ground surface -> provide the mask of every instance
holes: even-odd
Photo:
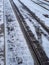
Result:
[[[20,26],[18,22],[18,20],[15,15],[14,10],[13,10],[9,0],[1,0],[3,1],[0,0],[0,65],[5,65],[3,64],[8,65],[37,65],[37,63],[35,63],[36,59],[35,62],[33,56],[32,58],[33,54],[32,56],[31,53],[27,44],[27,42],[24,36],[23,31],[22,31]],[[45,52],[47,57],[49,58],[49,33],[42,27],[43,26],[39,24],[35,19],[36,18],[32,18],[32,16],[30,14],[23,6],[19,1],[19,0],[13,0],[13,1],[18,8],[21,14],[26,22],[26,24],[27,24],[34,35],[39,42]],[[28,9],[35,14],[46,27],[46,29],[47,27],[49,31],[49,1],[43,0],[20,0],[25,6],[27,6]],[[37,30],[39,34],[38,36],[37,32]],[[39,30],[37,29],[41,29]],[[42,34],[41,32],[42,30]]]

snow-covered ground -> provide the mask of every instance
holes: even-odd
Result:
[[[42,34],[42,46],[48,58],[49,58],[49,40],[47,40]]]
[[[42,32],[44,32],[44,34],[40,32],[41,33],[41,37],[42,38],[40,42],[41,44],[40,44],[43,48],[46,54],[48,57],[49,58],[49,54],[48,53],[49,53],[49,34],[46,33],[46,31],[37,22],[35,19],[33,19],[30,17],[30,14],[25,10],[25,8],[20,4],[18,0],[16,1],[16,0],[14,0],[14,2],[18,8],[19,10],[22,15],[24,17],[24,19],[26,21],[27,25],[30,27],[30,29],[33,33],[35,35],[36,39],[38,38],[38,35],[36,33],[37,28],[35,28],[35,26],[38,27],[38,24],[40,26],[40,29],[42,30]],[[31,9],[34,10],[35,12],[34,7],[33,8],[30,8],[31,6],[34,6],[37,7],[36,9],[38,9],[40,11],[40,7],[39,8],[37,6],[39,5],[36,6],[36,4],[33,3],[33,4],[31,4],[32,2],[30,0],[25,0],[25,1],[23,0],[23,2],[27,7]],[[44,10],[41,9],[41,13],[43,12],[43,13],[46,13],[47,10],[44,11]],[[43,35],[46,34],[47,36]],[[47,21],[46,22],[48,22],[49,25],[49,22]],[[29,2],[27,3],[27,1]],[[31,5],[29,5],[30,3]],[[39,12],[37,11],[37,13]],[[42,40],[42,43],[41,43]],[[46,25],[48,25],[46,24]],[[31,3],[30,2],[31,2]],[[27,5],[28,4],[28,5]],[[48,13],[47,13],[48,14]]]
[[[0,24],[4,23],[3,22],[3,1],[4,0],[0,1]]]
[[[23,65],[34,65],[34,60],[31,55],[31,54],[27,45],[27,43],[24,37],[21,29],[17,19],[16,18],[16,17],[13,11],[10,3],[9,0],[4,0],[4,22],[3,19],[3,0],[0,0],[0,65],[4,65],[4,39],[5,41],[5,56],[6,60],[5,58],[6,64],[7,65],[20,65],[18,64]],[[35,36],[37,40],[38,38],[38,37],[36,33],[36,30],[35,25],[39,25],[42,30],[42,32],[43,30],[45,34],[46,33],[47,36],[44,36],[43,34],[41,35],[42,39],[42,44],[41,44],[45,52],[49,59],[49,40],[48,36],[49,38],[49,34],[47,34],[45,30],[37,23],[36,24],[36,20],[34,18],[33,20],[31,16],[30,18],[30,15],[23,7],[19,2],[18,0],[13,0],[19,9],[20,12],[23,16],[26,22],[26,23],[30,28],[30,29]],[[35,16],[37,16],[42,20],[43,20],[44,23],[48,26],[49,26],[49,18],[47,18],[44,16],[45,14],[49,15],[49,11],[32,2],[31,0],[19,0],[22,2],[33,12],[37,15]],[[49,5],[49,3],[43,0],[39,0],[41,1]],[[4,35],[4,30],[3,32],[4,28],[3,29],[4,26],[5,24],[5,38]],[[36,1],[37,3],[37,0],[33,0]],[[47,6],[46,7],[49,9]]]
[[[6,14],[5,19],[6,17],[5,26],[5,41],[6,43],[5,44],[6,48],[5,46],[6,51],[5,49],[6,57],[6,65],[20,65],[18,64],[23,65],[31,65],[29,64],[34,65],[34,61],[32,57],[28,48],[27,43],[23,35],[22,31],[18,22],[15,16],[11,6],[9,0],[8,0],[4,3],[6,4],[5,7],[5,16]]]
[[[19,0],[26,5],[31,11],[35,13],[38,18],[40,18],[49,28],[49,18],[47,18],[43,15],[49,15],[49,11],[47,10],[46,10],[33,2],[30,1],[32,0]],[[16,0],[14,0],[14,1],[15,1]],[[29,6],[29,4],[30,4],[30,5]]]
[[[37,4],[45,9],[49,11],[49,4],[46,3],[40,0],[30,0],[33,2]]]
[[[0,37],[0,65],[4,65],[4,44],[3,46],[4,42],[4,38],[2,37]]]
[[[4,65],[4,26],[3,23],[4,25],[3,16],[3,0],[0,0],[0,65]]]
[[[43,0],[48,3],[49,3],[49,0]]]
[[[49,2],[45,2],[48,0],[35,0],[33,1],[39,2],[40,1],[49,5]]]
[[[20,12],[24,18],[28,26],[30,26],[31,31],[33,32],[36,38],[37,38],[37,36],[33,25],[32,22],[33,24],[33,19],[28,15],[30,15],[29,12],[27,12],[24,8],[19,2],[18,0],[16,1],[14,0],[15,3],[19,9]],[[30,22],[31,19],[32,23]],[[34,19],[34,21],[35,21],[35,20]]]

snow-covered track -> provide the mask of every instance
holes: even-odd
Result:
[[[49,4],[45,2],[39,0],[39,2],[40,2],[48,6],[49,6]]]
[[[44,3],[41,1],[36,2],[36,1],[31,0],[31,1],[40,6],[49,11],[49,5],[45,3]]]
[[[4,10],[4,17],[5,21],[4,19],[5,33],[5,65],[30,65],[31,62],[31,65],[34,65],[34,59],[33,59],[29,49],[27,45],[27,43],[21,29],[17,19],[15,16],[14,12],[9,1],[10,0],[5,1],[7,0],[5,0],[4,5],[5,9]]]
[[[25,8],[26,9],[28,10],[32,17],[33,19],[34,17],[36,21],[37,19],[37,21],[49,34],[49,27],[46,27],[48,26],[44,24],[43,21],[36,16],[35,13],[34,13],[26,6],[19,0],[19,1]]]
[[[27,24],[24,18],[20,12],[19,9],[14,2],[10,0],[11,4],[16,15],[16,17],[17,17],[21,27],[24,32],[24,34],[28,40],[29,42],[29,46],[30,44],[32,48],[40,64],[41,65],[49,65],[49,59],[46,54],[42,47],[39,43],[38,41],[30,29],[30,28]]]
[[[24,2],[22,0],[21,1],[19,0],[25,6],[26,9],[28,9],[28,11],[30,11],[30,13],[31,13],[32,17],[34,17],[37,20],[37,22],[39,22],[43,28],[44,27],[48,31],[49,34],[49,25],[48,25],[49,23],[47,22],[49,20],[49,18],[47,18],[48,16],[49,11],[47,11],[41,7],[40,7],[37,5],[31,2],[31,1],[28,2],[28,4],[26,4],[27,0]],[[29,6],[29,4],[32,4]],[[34,11],[34,9],[37,11]],[[38,9],[38,7],[40,8]],[[40,11],[40,9],[42,10]],[[35,5],[33,6],[33,5]],[[39,16],[39,15],[41,15]],[[28,6],[27,5],[28,5]],[[34,7],[35,6],[35,7]],[[37,6],[37,7],[36,7]],[[36,8],[35,7],[36,7]],[[38,11],[39,10],[39,11]],[[42,13],[43,12],[43,13]],[[47,28],[47,29],[46,28]]]
[[[49,36],[48,35],[43,28],[39,23],[36,22],[38,21],[34,19],[31,14],[29,10],[19,1],[21,3],[22,7],[23,8],[19,8],[21,9],[19,10],[24,18],[26,22],[29,26],[30,27],[33,29],[32,26],[33,27],[34,27],[35,29],[37,24],[37,28],[39,24],[41,29],[41,30],[44,36],[49,40]],[[31,23],[33,25],[28,24]],[[35,32],[33,32],[33,30],[32,31],[34,34]],[[28,22],[27,23],[27,21],[28,21]],[[43,24],[44,24],[44,23],[43,22]],[[36,37],[36,34],[35,35]]]

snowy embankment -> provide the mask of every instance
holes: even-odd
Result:
[[[3,15],[3,0],[0,0],[0,65],[4,65],[4,28]]]
[[[5,40],[6,44],[5,42],[5,47],[6,51],[5,49],[6,57],[6,65],[20,65],[18,64],[23,65],[31,65],[29,64],[34,65],[34,61],[32,57],[28,48],[27,43],[23,35],[22,31],[18,22],[13,11],[10,3],[9,0],[8,0],[4,3],[6,4],[5,7],[5,16],[6,14],[5,19],[6,17],[5,26]]]
[[[25,4],[31,11],[35,13],[35,15],[43,21],[43,23],[45,23],[49,28],[49,18],[48,18],[43,15],[48,15],[49,13],[49,11],[48,11],[36,4],[32,2],[30,1],[32,0],[20,0],[23,4],[24,2],[24,6]],[[30,5],[29,6],[29,4],[30,4]]]

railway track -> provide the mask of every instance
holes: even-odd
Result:
[[[4,25],[5,27],[5,65],[20,65],[18,64],[25,65],[30,65],[31,62],[31,65],[33,64],[34,65],[34,59],[32,57],[27,45],[27,43],[24,37],[20,27],[17,19],[14,14],[13,10],[9,1],[10,0],[5,1],[4,5],[5,3],[4,7],[5,7],[4,15],[5,19],[4,17],[5,21]],[[8,4],[7,5],[7,3],[8,3]]]
[[[40,6],[49,11],[49,7],[48,9],[49,5],[41,1],[36,2],[36,1],[31,0],[31,1]]]
[[[33,32],[32,32],[31,27],[28,24],[30,22],[30,19],[29,18],[30,18],[30,16],[28,17],[28,14],[27,13],[28,13],[27,11],[29,11],[30,12],[30,10],[26,6],[24,6],[24,3],[23,5],[26,9],[27,10],[25,13],[26,13],[26,14],[23,14],[24,13],[24,9],[19,8],[19,6],[16,5],[17,3],[16,4],[13,1],[10,0],[10,2],[13,8],[13,9],[15,13],[17,18],[18,18],[19,23],[23,31],[24,31],[24,34],[28,40],[29,42],[29,45],[31,45],[31,46],[36,56],[36,57],[40,65],[49,65],[49,59],[48,56],[46,54],[42,46],[40,45],[40,42],[39,42],[34,35]],[[22,5],[21,5],[22,3],[21,4],[19,3],[20,6],[22,6]],[[26,18],[29,19],[29,20],[26,20]],[[33,23],[31,19],[31,22]],[[28,23],[26,21],[29,21]],[[26,15],[27,14],[27,16]],[[23,13],[22,12],[23,12]],[[30,15],[30,14],[29,14]],[[30,24],[31,24],[31,23]]]
[[[49,2],[48,0],[44,0],[45,2]]]
[[[45,1],[41,1],[49,5],[49,2],[48,2],[44,0]]]
[[[47,25],[43,23],[45,22],[43,21],[39,18],[37,18],[39,17],[34,14],[36,13],[34,13],[26,6],[19,0],[19,1],[24,7],[27,11],[29,11],[30,14],[32,18],[33,18],[44,28],[47,32],[48,33],[49,33],[49,29]]]
[[[49,6],[49,4],[45,2],[41,1],[38,2],[40,2],[48,6]]]
[[[18,64],[25,65],[30,65],[31,62],[31,65],[48,65],[49,65],[49,33],[48,35],[49,31],[48,25],[47,27],[44,23],[41,23],[39,18],[31,11],[20,1],[18,0],[18,3],[14,2],[15,1],[7,0],[8,1],[5,0],[4,5],[4,23],[3,20],[3,9],[0,10],[1,14],[2,12],[2,18],[0,15],[0,23],[1,21],[0,26],[0,45],[1,43],[0,48],[0,65],[20,65]],[[29,49],[28,50],[27,42],[28,44],[31,48],[32,50],[31,51],[33,52],[32,55],[31,54]],[[34,56],[33,53],[35,54],[35,59],[31,56]],[[2,5],[3,7],[3,2],[0,6],[3,8]],[[14,14],[14,12],[16,14],[16,18]],[[47,40],[46,41],[46,42],[43,41]],[[20,23],[20,27],[19,25]],[[22,31],[21,29],[22,27]],[[37,63],[38,61],[38,64]]]
[[[27,21],[30,21],[27,24],[30,26],[30,28],[32,28],[33,29],[33,26],[36,29],[36,25],[37,25],[37,28],[39,26],[43,34],[45,36],[45,34],[48,40],[49,40],[49,37],[48,34],[44,31],[42,27],[39,23],[37,23],[37,21],[34,18],[32,18],[30,11],[28,11],[23,4],[19,1],[24,6],[22,8],[20,8],[21,13],[24,18],[24,19],[26,18],[26,20],[25,21],[27,22]],[[32,25],[30,26],[30,24],[28,24],[30,22]],[[29,19],[27,20],[27,19]],[[34,32],[34,33],[36,33]],[[33,32],[33,31],[32,31]],[[35,35],[36,35],[36,34]]]
[[[48,34],[43,30],[42,26],[41,27],[39,23],[37,23],[37,21],[34,18],[33,19],[31,14],[30,11],[27,10],[23,4],[19,1],[19,3],[21,3],[22,6],[21,8],[19,8],[19,10],[24,18],[25,19],[26,23],[29,25],[30,28],[31,30],[33,29],[34,31],[31,32],[35,33],[34,35],[37,37],[36,34],[34,31],[35,31],[36,28],[36,25],[37,25],[37,27],[40,26],[40,29],[41,29],[42,33],[49,40],[49,37]],[[35,29],[33,29],[33,26]],[[32,25],[30,26],[30,24]],[[28,21],[28,22],[27,21]],[[29,24],[28,24],[29,23]],[[32,28],[32,29],[31,29]]]

